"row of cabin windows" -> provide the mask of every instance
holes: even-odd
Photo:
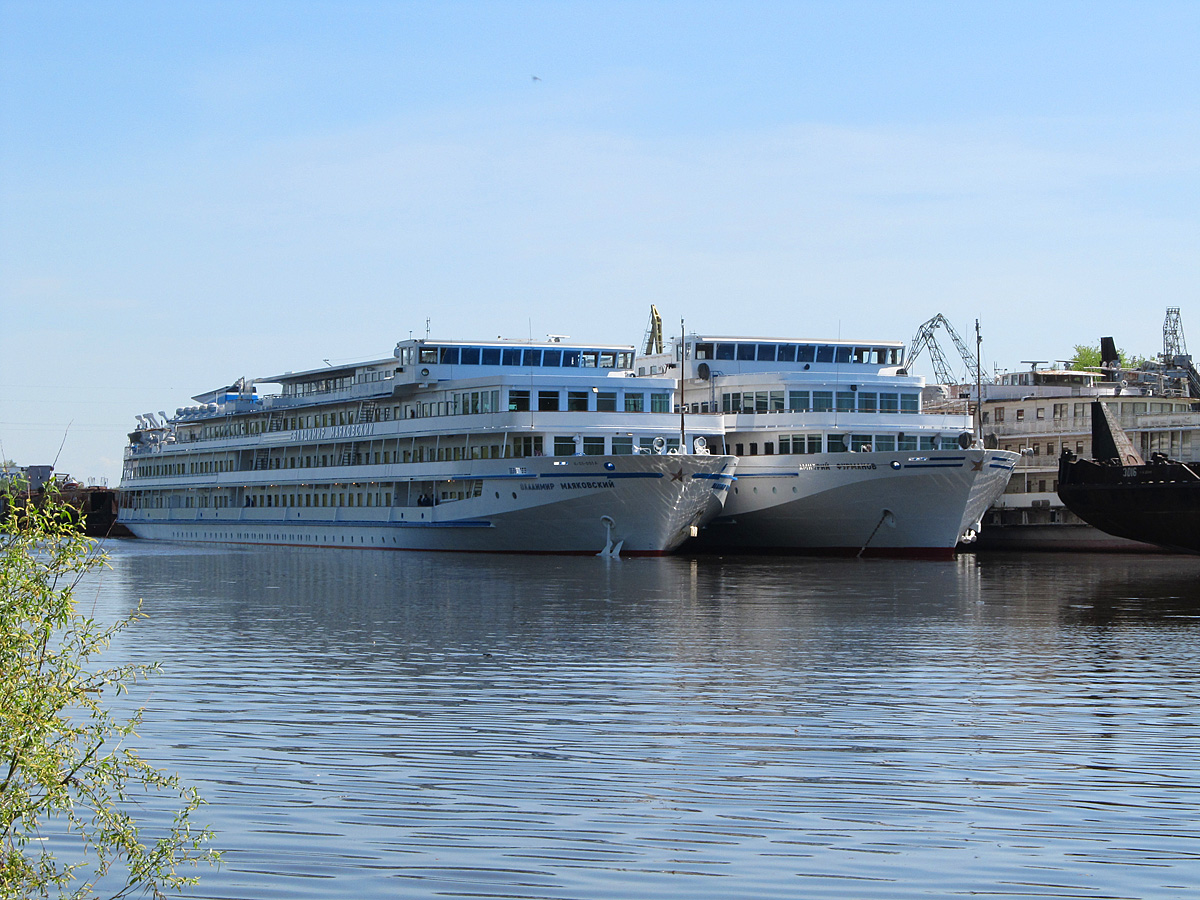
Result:
[[[867,391],[832,391],[775,390],[773,391],[734,392],[722,394],[722,411],[728,413],[815,412],[905,413],[914,415],[920,411],[920,394]]]
[[[431,446],[424,444],[402,450],[346,450],[332,453],[281,455],[263,461],[259,468],[267,470],[328,467],[333,466],[452,461],[479,459],[520,458],[546,455],[544,436],[516,435],[507,443]],[[652,452],[654,438],[626,436],[554,436],[552,440],[553,456],[584,455],[630,455],[636,452]],[[215,462],[192,462],[176,464],[132,467],[127,476],[132,478],[182,474],[186,464],[188,474],[204,474],[217,470]],[[679,447],[678,438],[666,438],[667,449]],[[221,461],[219,471],[233,471],[232,465]]]
[[[695,344],[695,359],[700,360],[725,360],[812,363],[850,363],[880,365],[900,365],[903,357],[903,347],[865,347],[777,343],[702,342]]]
[[[1200,450],[1200,442],[1193,443],[1192,432],[1188,430],[1143,432],[1140,439],[1142,454],[1147,457],[1154,452],[1162,452],[1172,457],[1191,461],[1194,449]],[[1005,443],[1003,449],[1018,451],[1029,449],[1035,458],[1044,455],[1050,457],[1056,457],[1064,450],[1072,449],[1077,456],[1084,457],[1090,453],[1090,442],[1078,440],[1057,442]]]
[[[667,392],[651,392],[648,406],[645,392],[625,392],[593,390],[585,391],[567,391],[564,406],[562,392],[553,391],[509,390],[508,395],[508,411],[529,411],[535,407],[537,411],[602,412],[616,412],[620,411],[638,413],[649,411],[654,413],[671,411],[671,394]]]
[[[359,384],[390,380],[394,377],[394,372],[375,369],[361,372],[354,376],[345,376],[334,378],[322,378],[307,382],[284,384],[282,388],[282,396],[303,396],[314,393],[324,393],[348,389],[355,384]]]
[[[779,435],[777,443],[773,441],[755,442],[739,442],[729,445],[729,450],[734,456],[788,454],[804,455],[808,454],[858,452],[913,452],[956,447],[957,436],[889,434],[853,434],[833,433],[829,434],[803,434]]]
[[[1056,492],[1058,485],[1058,478],[1044,478],[1032,479],[1020,476],[1011,478],[1006,487],[1004,493],[1009,494],[1037,493]]]
[[[501,410],[499,390],[454,393],[446,400],[419,402],[413,405],[413,416],[418,417],[529,411],[554,412],[560,411],[577,412],[671,412],[671,394],[667,392],[650,392],[648,405],[646,392],[627,392],[592,390],[546,390],[512,389],[507,392],[507,407]]]
[[[997,406],[983,412],[983,420],[986,425],[991,418],[996,424],[1006,422],[1006,415],[1011,412],[1015,422],[1023,422],[1027,420],[1027,413],[1032,412],[1034,420],[1046,420],[1048,410],[1053,421],[1063,421],[1071,418],[1081,420],[1091,420],[1091,402],[1078,402],[1072,403],[1062,402],[1040,407],[1027,408],[1023,407],[1009,408]],[[1111,411],[1122,417],[1150,414],[1159,414],[1177,411],[1187,411],[1190,407],[1189,403],[1156,402],[1142,401],[1122,401],[1107,404]]]
[[[418,364],[516,366],[547,368],[574,368],[627,369],[632,367],[633,351],[481,347],[423,347],[419,349]]]
[[[1063,450],[1072,449],[1072,442],[1064,441],[1060,443],[1051,441],[1044,444],[1037,442],[1015,444],[1006,442],[1003,446],[1003,450],[1018,452],[1028,449],[1033,457],[1043,456],[1042,449],[1044,445],[1046,457],[1055,457]],[[1075,441],[1073,445],[1075,454],[1083,457],[1085,445],[1083,441]]]
[[[529,390],[508,390],[507,408],[502,410],[499,390],[455,392],[445,400],[416,402],[407,408],[409,418],[450,415],[487,414],[505,411],[528,411],[533,407],[539,411],[644,412],[671,412],[671,396],[669,392],[650,392],[648,404],[646,392]],[[351,408],[322,413],[285,416],[272,425],[269,418],[247,419],[209,425],[183,431],[182,439],[186,441],[239,437],[274,431],[322,428],[356,424],[359,417],[358,409]],[[401,417],[401,408],[381,406],[376,409],[373,418],[383,422]]]

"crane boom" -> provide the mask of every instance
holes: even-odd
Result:
[[[957,382],[936,339],[935,332],[939,326],[944,328],[950,336],[967,368],[969,382],[977,382],[980,376],[979,361],[945,317],[939,313],[920,326],[910,345],[906,358],[906,365],[911,369],[912,364],[924,350],[928,349],[936,381],[940,384],[952,384]]]

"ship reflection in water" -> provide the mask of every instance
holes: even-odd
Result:
[[[1194,557],[1038,555],[933,561],[689,558],[621,561],[260,549],[219,550],[116,541],[113,570],[99,584],[102,614],[126,613],[142,598],[148,616],[113,649],[118,658],[161,659],[165,671],[131,699],[148,707],[139,750],[200,785],[225,855],[221,869],[202,873],[200,895],[227,897],[671,897],[1186,896],[1200,885],[1196,771],[1200,766],[1200,606]]]

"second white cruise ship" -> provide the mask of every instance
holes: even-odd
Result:
[[[973,433],[971,417],[964,413],[933,413],[922,411],[923,378],[905,372],[903,344],[897,342],[827,341],[688,335],[676,339],[666,352],[639,357],[639,373],[681,372],[687,416],[721,415],[723,450],[739,458],[736,482],[720,515],[704,530],[696,546],[719,550],[948,557],[961,539],[972,540],[987,509],[1004,490],[1019,454],[984,448]]]
[[[720,415],[696,416],[681,430],[670,377],[634,375],[634,348],[546,342],[473,342],[409,340],[400,342],[391,357],[260,378],[209,391],[173,415],[142,415],[125,451],[119,521],[139,537],[172,540],[392,549],[656,555],[676,548],[721,510],[737,460],[708,452],[702,435],[720,433]],[[258,393],[259,385],[278,386],[271,394]]]

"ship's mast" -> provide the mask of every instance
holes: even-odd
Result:
[[[681,316],[681,334],[679,348],[679,381],[680,435],[680,454],[686,453],[685,420],[685,414],[686,406],[684,394],[685,382],[685,366],[686,344],[684,320]]]
[[[975,366],[976,386],[975,431],[977,439],[983,440],[982,423],[982,415],[981,366],[979,362],[981,358],[981,344],[982,340],[979,319],[975,320],[976,342]]]

